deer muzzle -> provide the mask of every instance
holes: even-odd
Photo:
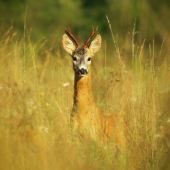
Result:
[[[79,69],[78,72],[79,76],[86,76],[87,74],[87,70],[83,68]]]

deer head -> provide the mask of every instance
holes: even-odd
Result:
[[[94,32],[94,28],[92,26],[92,32],[88,39],[86,41],[84,45],[82,46],[80,46],[78,42],[75,38],[71,33],[70,29],[68,29],[68,32],[65,28],[65,33],[67,33],[63,35],[63,41],[62,39],[64,49],[69,53],[73,60],[73,66],[75,73],[79,75],[80,76],[86,76],[88,73],[91,67],[91,59],[96,52],[99,51],[99,50],[101,46],[101,36],[99,35],[96,36],[92,42],[88,45],[91,39],[97,31],[98,28],[98,26]],[[74,43],[73,43],[74,41],[76,45],[75,47]],[[69,39],[71,38],[72,40]],[[73,40],[73,42],[71,41]]]

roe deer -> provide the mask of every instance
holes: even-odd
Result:
[[[92,26],[92,32],[91,34],[83,46],[80,46],[78,42],[75,38],[71,33],[70,29],[66,30],[62,40],[64,49],[69,53],[73,60],[73,68],[75,72],[74,91],[74,101],[73,108],[71,116],[71,123],[73,121],[74,129],[78,129],[81,134],[87,134],[91,136],[95,140],[103,138],[106,140],[113,136],[116,138],[116,141],[119,141],[120,135],[119,136],[120,128],[117,128],[117,125],[120,119],[118,115],[110,112],[106,112],[101,110],[97,107],[96,108],[95,102],[93,97],[91,81],[91,60],[95,53],[100,50],[101,44],[101,36],[97,35],[92,42],[88,45],[91,39],[94,35],[98,29],[98,26],[95,31]],[[72,38],[73,42],[69,39]],[[74,42],[76,45],[75,47]]]

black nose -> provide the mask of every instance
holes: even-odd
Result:
[[[87,70],[86,70],[83,68],[79,70],[79,74],[87,74]]]

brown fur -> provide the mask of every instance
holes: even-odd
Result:
[[[120,119],[116,114],[109,112],[105,112],[100,109],[100,108],[96,107],[95,102],[93,96],[91,82],[91,71],[89,71],[89,72],[85,77],[81,77],[81,78],[75,73],[74,95],[74,102],[73,111],[71,117],[71,121],[73,122],[74,126],[75,129],[79,129],[80,133],[87,135],[88,134],[89,135],[95,140],[102,138],[107,142],[109,138],[115,136],[117,142],[121,141],[120,129],[116,125],[120,120]]]

